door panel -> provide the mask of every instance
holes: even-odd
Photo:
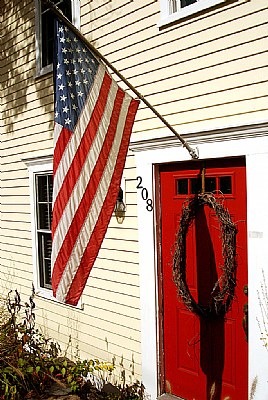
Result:
[[[248,371],[247,344],[242,326],[243,314],[243,305],[248,301],[242,289],[247,283],[246,193],[245,162],[241,157],[233,159],[206,160],[205,169],[205,181],[208,191],[213,190],[218,198],[230,212],[233,221],[237,222],[237,285],[232,306],[224,318],[212,319],[200,318],[187,309],[177,295],[177,290],[172,278],[172,258],[183,203],[201,189],[201,171],[204,165],[201,160],[160,166],[161,225],[163,296],[163,337],[165,386],[164,390],[187,400],[224,400],[247,400],[247,379]],[[214,286],[222,274],[223,259],[219,223],[214,211],[207,206],[200,209],[187,235],[186,244],[187,259],[186,264],[187,283],[194,298],[199,304],[207,305]]]

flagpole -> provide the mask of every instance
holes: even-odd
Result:
[[[199,157],[197,150],[191,147],[172,126],[168,122],[144,97],[116,68],[91,44],[73,24],[64,15],[58,7],[51,2],[51,0],[40,0],[44,3],[50,8],[52,12],[58,16],[70,29],[74,31],[77,36],[81,39],[90,50],[110,68],[126,85],[130,89],[134,92],[137,97],[163,122],[180,141],[187,150],[193,159],[198,159]]]

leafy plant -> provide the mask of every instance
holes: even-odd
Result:
[[[35,318],[34,287],[32,293],[29,299],[29,303],[22,305],[20,296],[18,292],[9,292],[6,303],[8,313],[0,325],[0,400],[15,400],[25,398],[29,395],[40,396],[52,383],[56,383],[69,386],[73,392],[79,392],[84,383],[86,377],[94,372],[105,371],[111,372],[114,368],[112,364],[101,362],[98,360],[89,360],[73,362],[64,357],[60,357],[61,351],[58,343],[50,339],[44,337],[35,326]]]

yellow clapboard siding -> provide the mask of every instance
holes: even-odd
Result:
[[[97,287],[90,285],[90,280],[87,285],[83,294],[82,301],[86,306],[91,304],[91,297],[93,297],[108,300],[112,299],[115,303],[127,305],[130,307],[139,308],[140,306],[139,296],[134,291],[130,291],[126,293],[118,292],[114,291],[114,288],[109,286],[105,283],[103,288]]]
[[[139,284],[138,279],[132,276],[131,276],[130,280],[124,279],[128,277],[126,273],[125,278],[123,274],[121,276],[121,282],[119,281],[115,281],[113,275],[114,274],[111,274],[105,278],[102,275],[101,279],[96,277],[96,273],[94,270],[94,274],[90,274],[88,282],[91,287],[95,287],[97,288],[104,289],[106,288],[112,291],[128,295],[129,294],[137,295],[138,294]],[[120,261],[120,256],[115,259]],[[99,251],[102,252],[102,249]],[[130,256],[129,254],[129,258],[130,260]],[[118,275],[117,278],[119,278]]]
[[[106,28],[105,35],[100,36],[97,27],[105,28],[105,22],[100,18],[94,22],[94,29],[92,29],[92,33],[98,42],[103,42],[100,48],[107,54],[107,47],[111,47],[115,51],[119,51],[123,48],[133,44],[141,41],[138,35],[142,32],[144,36],[139,36],[144,39],[158,37],[159,43],[171,42],[175,39],[180,38],[187,38],[193,35],[197,35],[201,32],[207,32],[207,36],[216,36],[220,35],[228,23],[232,23],[233,27],[230,29],[235,29],[236,23],[244,18],[250,18],[254,19],[259,13],[266,13],[267,9],[264,1],[260,1],[256,5],[249,2],[235,6],[225,4],[224,8],[216,10],[210,9],[206,10],[204,19],[196,16],[182,20],[172,26],[160,30],[154,22],[150,26],[147,19],[159,12],[159,3],[155,2],[154,9],[150,6],[151,16],[148,11],[146,14],[146,23],[143,24],[143,29],[133,29],[133,21],[137,22],[135,15],[119,28],[116,24],[113,30],[111,26]],[[131,35],[124,35],[124,30],[126,26]],[[157,23],[160,17],[160,13],[157,14]],[[116,47],[111,45],[116,42]],[[217,28],[216,32],[212,31]],[[148,26],[150,29],[148,32]]]
[[[4,235],[4,232],[2,232],[1,237],[1,243],[3,243],[3,245],[9,246],[13,246],[15,242],[17,247],[18,245],[18,248],[22,247],[27,249],[31,249],[29,250],[32,251],[32,243],[30,235],[28,236],[30,237],[26,237],[23,235],[18,235],[16,231],[16,233],[9,236],[7,235],[8,234]]]
[[[56,330],[57,329],[60,333],[72,326],[72,320],[75,327],[81,325],[78,330],[86,332],[89,331],[91,327],[96,331],[97,330],[109,332],[114,335],[117,334],[126,338],[131,338],[136,341],[139,340],[140,333],[139,332],[139,319],[137,319],[137,325],[135,330],[135,324],[124,327],[124,326],[120,321],[120,314],[124,315],[121,311],[121,305],[112,304],[110,308],[112,313],[114,312],[112,309],[117,307],[117,312],[113,319],[114,326],[107,320],[103,316],[101,307],[92,307],[90,310],[84,311],[79,310],[73,307],[71,308],[68,306],[59,304],[52,301],[48,302],[55,304],[55,312],[52,317],[48,313],[46,306],[47,301],[43,300],[37,295],[36,297],[37,311],[41,318],[48,319],[51,321],[51,327]],[[122,331],[118,331],[118,326],[122,326]],[[93,317],[91,319],[91,309],[93,313]],[[109,300],[104,303],[109,303]],[[56,309],[56,304],[59,306]],[[57,310],[62,312],[57,313]],[[116,315],[119,315],[118,320]]]
[[[27,223],[19,221],[15,221],[5,220],[2,218],[1,225],[1,229],[9,229],[14,231],[18,230],[19,231],[30,231],[31,229],[30,223]]]
[[[158,32],[156,28],[151,35],[137,37],[137,33],[133,39],[130,46],[124,45],[120,39],[121,29],[112,34],[107,37],[114,41],[120,40],[120,44],[117,51],[113,51],[114,47],[111,43],[109,48],[104,42],[104,46],[100,46],[101,51],[104,51],[110,62],[117,60],[127,60],[129,57],[142,54],[142,57],[145,61],[149,58],[157,58],[158,55],[162,57],[161,47],[165,46],[165,54],[172,54],[177,51],[184,53],[187,49],[194,55],[195,47],[198,52],[200,47],[209,43],[216,43],[220,40],[224,39],[229,48],[230,44],[227,37],[233,36],[237,33],[245,31],[245,25],[248,31],[255,26],[255,16],[246,14],[240,15],[234,23],[233,18],[220,24],[217,19],[214,25],[201,29],[189,32],[189,25],[181,26],[173,32]],[[261,10],[258,14],[258,25],[263,25],[266,21],[266,10]],[[259,26],[259,31],[263,33],[259,36],[268,36],[265,27]],[[152,57],[148,56],[150,52],[154,55]]]
[[[118,25],[120,24],[120,30],[124,30],[124,27],[129,27],[130,23],[129,15],[132,14],[132,20],[136,21],[143,20],[147,20],[148,15],[154,14],[158,14],[158,9],[155,8],[154,1],[150,0],[145,3],[140,0],[136,0],[135,4],[131,4],[131,2],[126,2],[123,8],[121,3],[119,8],[115,6],[119,3],[112,2],[99,10],[100,9],[96,9],[97,13],[97,18],[94,18],[94,10],[93,14],[83,13],[84,9],[82,7],[81,24],[82,28],[84,32],[88,34],[94,31],[94,35],[98,37],[103,34],[104,30],[111,32],[118,30]],[[90,14],[91,18],[87,18]],[[82,27],[86,24],[86,28]],[[157,19],[154,20],[157,22]]]
[[[135,241],[129,239],[131,239],[129,236],[124,239],[126,240],[116,240],[116,238],[114,238],[110,239],[106,237],[103,242],[102,245],[102,247],[107,248],[115,248],[119,250],[135,252],[137,253],[138,251],[138,243]]]
[[[51,92],[51,94],[44,90],[44,94],[46,92],[46,96],[40,95],[40,99],[36,96],[32,95],[32,98],[29,97],[31,96],[27,96],[27,110],[24,111],[22,115],[23,119],[32,118],[33,113],[36,114],[36,109],[40,107],[40,100],[42,97],[42,108],[45,108],[47,112],[48,111],[53,112],[53,96]],[[10,107],[10,109],[5,109],[4,117],[7,118],[15,118],[20,116],[20,107],[24,105],[25,103],[25,98],[24,96],[22,97],[17,99],[16,106]],[[14,97],[13,93],[11,93],[9,97],[10,97],[11,102]],[[7,102],[9,102],[9,100],[7,97]]]
[[[22,271],[24,270],[25,266],[26,265],[30,266],[28,268],[31,272],[32,274],[32,257],[30,249],[28,249],[28,254],[23,254],[16,249],[16,252],[9,251],[5,251],[5,258],[3,255],[3,260],[6,260],[5,262],[3,261],[4,265],[8,265],[7,262],[12,260],[16,265],[16,268]],[[27,269],[25,269],[26,270],[27,272]]]
[[[220,116],[216,118],[201,120],[196,121],[196,120],[189,121],[176,124],[176,128],[179,133],[206,132],[209,130],[217,129],[220,127],[232,126],[236,126],[239,116],[239,124],[244,125],[248,125],[252,124],[252,121],[258,121],[265,120],[265,115],[267,115],[267,108],[260,110],[253,110],[249,113],[241,114],[228,115]],[[146,131],[142,131],[133,132],[132,136],[134,142],[138,140],[148,140],[170,136],[171,134],[168,128],[164,127],[160,127],[158,128],[153,128]]]
[[[30,292],[30,286],[28,286],[30,281],[32,281],[32,268],[27,268],[27,264],[25,264],[22,259],[20,263],[13,260],[13,258],[7,259],[1,257],[1,268],[3,268],[2,273],[5,278],[6,284],[10,289],[14,290],[17,288],[16,285],[21,285],[24,289],[24,293]],[[0,284],[4,285],[4,281]]]
[[[14,242],[14,238],[19,237],[25,238],[27,240],[32,240],[31,230],[26,230],[10,229],[10,227],[3,228],[1,225],[1,235],[4,241],[6,237],[8,237],[13,238],[13,242]]]
[[[53,95],[53,82],[52,73],[46,75],[34,80],[32,75],[32,71],[25,72],[20,70],[16,76],[12,75],[9,80],[9,87],[4,92],[7,96],[10,95],[12,100],[16,92],[16,97],[20,98],[23,97],[23,93],[20,91],[26,89],[26,96],[30,96],[32,94],[41,101],[42,97],[42,89],[48,95]],[[7,109],[11,109],[10,104],[6,104]],[[24,107],[28,105],[24,103]]]
[[[96,279],[105,281],[112,282],[126,284],[130,284],[134,286],[139,286],[139,276],[135,274],[128,274],[126,270],[126,272],[120,272],[112,270],[107,269],[95,268],[95,266],[92,270],[90,275],[92,279],[96,278]]]
[[[171,125],[175,126],[179,124],[186,123],[202,121],[211,119],[227,117],[237,115],[250,113],[254,112],[258,110],[267,110],[267,96],[265,96],[256,99],[242,100],[238,102],[233,102],[229,104],[223,104],[217,105],[210,107],[205,107],[202,109],[198,109],[186,111],[182,111],[179,115],[169,115],[168,120]],[[136,123],[136,130],[143,131],[149,129],[157,129],[159,123],[155,118],[145,120]]]
[[[28,15],[30,11],[34,11],[34,5],[32,1],[28,0],[28,2],[24,1],[20,8],[15,13],[10,7],[10,3],[8,0],[3,6],[3,19],[5,19],[7,23],[6,24],[5,28],[9,31],[13,31],[18,24],[20,28],[20,23],[23,26],[22,22],[20,21],[20,17],[24,17]],[[31,14],[32,19],[33,18],[33,14]],[[10,25],[14,24],[14,26],[13,27]],[[4,30],[3,33],[5,32]]]
[[[118,226],[114,226],[113,228],[110,226],[109,226],[105,237],[107,238],[111,238],[115,239],[122,240],[126,237],[136,241],[138,240],[138,234],[137,229],[125,228],[123,224],[118,224]]]
[[[174,77],[167,77],[163,76],[158,82],[158,89],[155,85],[155,82],[146,84],[143,84],[143,91],[145,91],[151,95],[161,92],[161,88],[165,91],[174,90],[177,88],[182,88],[182,94],[179,98],[185,98],[189,97],[188,93],[193,89],[193,85],[198,88],[198,85],[203,82],[211,82],[216,83],[205,92],[204,90],[204,95],[214,90],[223,90],[222,86],[218,89],[217,85],[221,80],[225,80],[227,88],[235,88],[236,86],[235,81],[238,79],[237,85],[239,85],[239,79],[241,74],[251,73],[256,75],[256,80],[250,85],[254,85],[259,82],[263,83],[267,65],[266,61],[268,60],[268,52],[265,53],[258,56],[249,58],[240,62],[236,61],[227,65],[223,64],[211,68],[209,76],[202,70],[197,70],[191,73],[188,72],[184,74],[179,73],[182,71],[177,70],[177,74],[174,74]],[[244,86],[249,86],[248,83],[253,81],[246,78],[242,82]],[[199,93],[197,92],[194,97],[198,97]],[[238,98],[243,100],[243,95]],[[175,98],[172,100],[176,101],[178,99]]]
[[[31,115],[26,116],[29,118],[22,119],[18,118],[17,120],[13,121],[12,131],[15,130],[25,129],[28,125],[39,127],[37,126],[40,125],[44,122],[52,121],[53,116],[48,113],[48,112],[44,114],[40,115],[36,115],[36,113],[32,110],[30,114]]]
[[[192,111],[200,109],[232,103],[250,100],[265,97],[267,93],[267,88],[265,82],[257,82],[252,85],[242,85],[237,88],[233,88],[225,90],[224,89],[214,92],[212,86],[212,93],[208,92],[207,94],[196,96],[192,95],[188,96],[185,92],[187,98],[180,98],[175,101],[171,102],[167,105],[167,103],[157,105],[157,108],[160,113],[164,114],[168,111],[170,115],[192,110]],[[139,115],[140,120],[148,118],[148,113],[146,109],[141,109]],[[206,100],[204,104],[204,99]]]
[[[197,59],[202,55],[221,53],[223,51],[228,51],[231,49],[236,49],[239,58],[239,47],[243,45],[246,42],[252,42],[264,37],[267,36],[267,31],[265,34],[265,26],[257,26],[251,29],[236,33],[231,37],[224,37],[205,43],[201,43],[197,46],[193,48],[187,48],[187,41],[184,48],[176,47],[175,48],[173,43],[171,47],[167,52],[168,43],[164,46],[160,45],[156,48],[150,49],[142,55],[142,59],[141,59],[140,53],[134,53],[127,58],[118,61],[115,54],[117,68],[125,75],[127,71],[127,76],[136,75],[138,70],[142,73],[148,72],[151,70],[156,70],[159,65],[163,68],[172,64],[172,63],[185,62],[185,60],[192,60]],[[111,63],[115,60],[111,59]]]
[[[30,198],[29,193],[26,195],[15,195],[17,196],[11,195],[4,195],[3,193],[2,200],[3,204],[10,204],[13,208],[13,205],[17,206],[18,202],[20,204],[29,204],[30,200]]]
[[[31,255],[32,251],[32,243],[29,241],[25,247],[25,244],[27,243],[22,244],[22,243],[18,238],[18,243],[17,241],[15,242],[13,238],[13,243],[5,243],[5,241],[2,242],[2,250],[13,254],[20,254],[23,256],[27,256]]]
[[[109,331],[115,334],[118,332],[119,327],[126,327],[131,326],[132,328],[127,328],[127,337],[134,331],[135,323],[137,323],[136,330],[137,332],[139,329],[139,320],[137,319],[131,318],[121,314],[118,317],[112,313],[106,310],[97,310],[92,307],[93,315],[98,315],[98,318],[96,318],[96,323],[91,324],[91,310],[87,308],[87,310],[83,312],[83,314],[73,311],[69,314],[68,306],[59,305],[60,309],[62,309],[62,314],[57,312],[56,303],[52,301],[50,303],[55,305],[54,310],[56,311],[53,314],[47,313],[47,308],[45,308],[45,312],[43,313],[42,317],[48,319],[48,321],[56,322],[58,325],[57,331],[62,332],[66,332],[71,325],[70,319],[79,326],[79,321],[84,327],[79,329],[83,330],[88,331],[91,325],[99,327],[100,329]],[[38,298],[35,302],[39,302]],[[41,310],[39,308],[39,316]]]
[[[115,248],[107,248],[101,247],[101,249],[99,253],[99,257],[102,258],[117,260],[126,262],[124,261],[133,260],[131,259],[137,257],[137,253],[129,251],[118,250]]]

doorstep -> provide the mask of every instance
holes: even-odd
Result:
[[[157,400],[185,400],[181,398],[173,395],[171,394],[166,393],[164,394],[163,394],[158,397],[157,396]]]

